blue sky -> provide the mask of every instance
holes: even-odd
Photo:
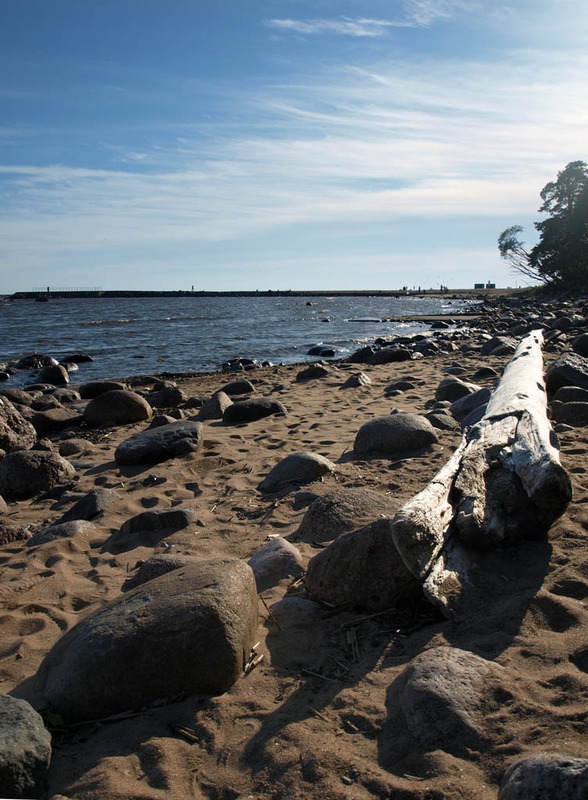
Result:
[[[117,289],[392,289],[404,286],[467,288],[488,279],[503,287],[525,284],[499,257],[496,242],[501,230],[515,223],[524,225],[527,244],[533,244],[540,190],[571,160],[588,160],[588,6],[581,0],[288,0],[0,0],[0,294],[42,286]]]

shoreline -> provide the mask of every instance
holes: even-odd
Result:
[[[48,287],[49,291],[19,291],[2,297],[9,300],[72,299],[124,298],[173,297],[237,297],[241,298],[254,297],[367,297],[420,298],[433,297],[453,299],[488,299],[527,293],[528,289],[497,288],[491,289],[461,289],[449,290],[445,289],[411,290],[273,290],[198,291],[180,290],[86,290],[52,289]]]

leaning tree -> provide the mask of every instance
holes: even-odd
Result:
[[[500,255],[508,261],[515,270],[532,279],[551,285],[584,289],[588,288],[588,166],[582,160],[569,163],[558,175],[556,180],[548,183],[539,194],[543,202],[538,212],[550,215],[534,225],[539,234],[539,242],[528,250],[520,237],[523,230],[521,226],[515,225],[502,232],[498,240]]]

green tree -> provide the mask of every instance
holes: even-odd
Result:
[[[543,203],[538,212],[551,215],[534,225],[539,234],[539,242],[529,251],[519,237],[523,230],[520,226],[513,226],[503,231],[498,240],[500,255],[508,261],[515,270],[529,277],[551,285],[584,289],[588,288],[588,166],[582,160],[570,163],[558,173],[557,180],[547,184],[540,193]]]

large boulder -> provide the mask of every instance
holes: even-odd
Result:
[[[33,445],[37,438],[37,434],[33,425],[24,418],[14,407],[11,402],[3,397],[0,397],[0,448],[6,452],[10,452],[17,450],[28,449]]]
[[[390,530],[389,519],[379,519],[364,527],[340,536],[310,560],[305,577],[305,588],[314,600],[365,611],[374,612],[393,607],[405,607],[420,594],[420,585],[404,564],[396,548]]]
[[[40,381],[58,386],[69,384],[69,376],[67,368],[62,365],[58,364],[56,365],[47,367],[43,369],[39,376]]]
[[[38,688],[50,708],[68,722],[88,720],[146,706],[163,699],[194,694],[221,694],[228,690],[239,677],[250,654],[257,625],[257,591],[252,571],[245,562],[232,559],[212,559],[189,565],[137,587],[84,618],[58,641],[43,660],[37,676]]]
[[[376,418],[362,425],[356,436],[354,444],[354,450],[356,454],[363,455],[374,453],[404,453],[430,446],[438,441],[438,436],[430,422],[424,417],[416,414],[404,413],[397,413],[389,416]]]
[[[588,389],[588,358],[581,355],[575,352],[567,352],[556,359],[548,368],[545,374],[545,381],[547,390],[550,396],[554,395],[562,386],[576,386],[584,389]]]
[[[197,415],[197,420],[204,421],[214,419],[222,419],[227,408],[232,405],[233,402],[229,396],[223,391],[221,390],[217,392],[202,405]]]
[[[311,452],[302,451],[288,455],[272,468],[266,477],[260,484],[261,491],[274,491],[293,484],[302,485],[312,482],[335,470],[335,464],[325,457]]]
[[[412,354],[408,348],[397,345],[390,345],[375,351],[372,356],[367,360],[369,364],[377,365],[411,360]]]
[[[553,401],[551,404],[551,417],[554,422],[566,424],[577,427],[583,427],[588,426],[588,402],[567,402]]]
[[[128,390],[113,390],[100,394],[89,402],[84,411],[84,420],[90,426],[96,427],[102,425],[118,425],[134,423],[149,419],[152,415],[152,409],[150,405],[143,397],[136,393]]]
[[[223,415],[223,421],[227,423],[245,423],[255,421],[276,414],[286,414],[286,409],[280,401],[269,398],[262,397],[260,398],[252,398],[234,403],[226,408]]]
[[[69,427],[79,426],[83,420],[83,415],[62,407],[57,407],[44,410],[36,411],[31,418],[31,422],[34,427],[37,434],[41,438],[50,433],[62,430]]]
[[[173,423],[169,423],[153,429],[142,431],[130,437],[121,443],[115,450],[115,459],[119,465],[127,465],[147,463],[158,463],[174,457],[182,456],[199,450],[202,445],[202,427],[201,423],[188,420],[183,420]]]
[[[51,451],[29,450],[11,453],[0,460],[0,495],[6,498],[22,499],[31,497],[48,490],[72,478],[75,474],[75,469],[69,461]]]
[[[21,798],[45,796],[47,773],[51,756],[51,737],[44,725],[42,717],[25,700],[6,695],[0,695],[0,795],[4,798]]]
[[[128,387],[124,383],[117,381],[91,381],[80,385],[78,390],[82,399],[92,399],[104,393],[115,390],[124,390]]]
[[[588,796],[588,759],[568,757],[560,754],[541,753],[517,761],[508,768],[501,783],[498,800],[555,800],[560,797],[569,800],[586,800]]]
[[[295,537],[306,542],[322,542],[331,540],[377,519],[384,515],[392,517],[400,506],[388,495],[363,487],[351,487],[343,489],[338,489],[318,497],[313,501],[304,516]]]
[[[388,706],[390,710],[389,727],[399,749],[414,748],[414,743],[428,751],[440,749],[459,757],[484,748],[488,738],[484,723],[484,716],[494,705],[492,695],[499,686],[504,668],[470,652],[451,647],[439,646],[426,650],[415,657],[391,685],[388,696]]]
[[[44,528],[32,536],[27,542],[27,547],[33,547],[46,544],[61,539],[72,539],[74,540],[87,539],[91,536],[95,536],[99,533],[99,529],[90,521],[80,519],[57,523]]]
[[[461,398],[479,391],[483,387],[466,382],[455,376],[449,376],[441,381],[438,386],[435,393],[435,399],[438,401],[448,401],[453,403]]]

